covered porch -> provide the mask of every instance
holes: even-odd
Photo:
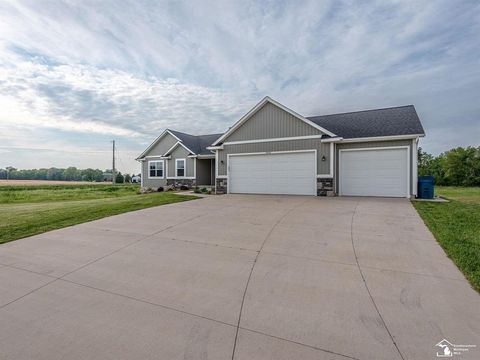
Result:
[[[211,187],[215,185],[215,158],[216,157],[212,156],[207,157],[196,157],[196,186],[200,187],[205,186]]]

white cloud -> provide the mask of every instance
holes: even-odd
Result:
[[[65,147],[72,146],[72,153],[104,144],[113,136],[124,142],[127,150],[137,154],[165,127],[196,133],[223,131],[266,94],[271,96],[304,115],[312,115],[415,103],[430,138],[424,142],[428,150],[435,151],[458,143],[461,138],[468,144],[478,142],[478,134],[472,133],[472,125],[480,116],[480,106],[473,95],[479,92],[480,76],[480,15],[480,5],[466,1],[403,1],[362,3],[347,1],[288,1],[284,2],[232,1],[159,2],[127,1],[38,2],[32,1],[3,2],[0,7],[0,128],[31,129],[29,142],[36,143],[35,129],[44,129],[52,142]]]

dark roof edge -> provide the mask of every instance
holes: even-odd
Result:
[[[411,105],[395,106],[391,107],[379,108],[363,110],[346,112],[321,115],[315,115],[305,117],[308,119],[319,117],[333,116],[351,114],[357,113],[368,112],[384,110],[394,109],[408,107],[413,107],[415,110],[415,107],[412,103]],[[416,114],[416,109],[415,112]],[[418,118],[418,113],[417,116]]]

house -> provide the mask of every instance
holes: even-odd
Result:
[[[142,163],[142,187],[158,187],[172,184],[193,186],[214,185],[216,193],[240,193],[271,194],[409,197],[417,195],[417,147],[419,138],[426,135],[413,105],[381,109],[308,117],[304,117],[269,97],[265,98],[254,107],[223,134],[214,134],[197,136],[166,129],[137,159]]]

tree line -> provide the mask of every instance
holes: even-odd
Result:
[[[459,147],[444,152],[437,156],[427,153],[421,148],[418,149],[418,172],[419,176],[434,176],[436,184],[441,185],[464,186],[480,186],[480,147],[470,147],[465,148]],[[39,180],[84,181],[99,182],[112,180],[112,170],[86,169],[77,169],[76,167],[60,168],[55,168],[29,169],[19,170],[12,167],[8,167],[4,169],[0,169],[0,179]],[[131,175],[117,172],[116,177],[116,183],[131,182]]]
[[[418,172],[419,176],[434,176],[436,184],[440,185],[463,186],[480,186],[480,147],[474,147],[470,146],[465,148],[459,147],[446,151],[437,156],[428,153],[419,148],[418,151]]]
[[[0,168],[0,179],[33,180],[45,180],[68,181],[84,181],[95,182],[112,181],[112,170],[108,169],[104,171],[97,169],[87,168],[89,169],[77,169],[76,167],[58,168],[24,169],[19,170],[13,167],[7,167],[4,169]],[[117,171],[116,174],[116,183],[131,182],[131,175],[127,174],[123,175],[122,173]]]

